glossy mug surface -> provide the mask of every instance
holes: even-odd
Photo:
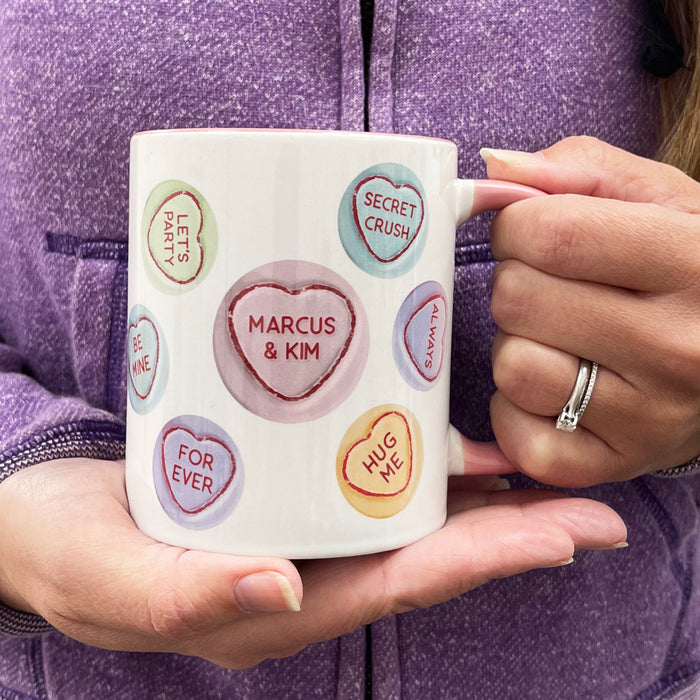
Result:
[[[457,149],[451,142],[427,138],[353,133],[223,129],[150,132],[134,135],[131,146],[128,359],[127,488],[132,516],[145,533],[169,544],[228,553],[306,558],[351,555],[390,549],[415,541],[443,525],[446,515],[448,408],[455,227],[477,210],[499,206],[532,194],[519,186],[457,179]]]

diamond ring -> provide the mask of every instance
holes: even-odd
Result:
[[[598,368],[598,363],[581,358],[575,384],[568,400],[557,419],[555,428],[568,432],[573,432],[576,428],[588,405],[597,376]]]

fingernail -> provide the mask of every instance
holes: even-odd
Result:
[[[554,563],[553,566],[564,566],[572,564],[574,562],[574,558],[572,557],[566,560],[562,560]]]
[[[510,489],[510,484],[508,480],[503,478],[497,478],[492,489],[495,490],[505,490]]]
[[[527,165],[544,160],[544,155],[540,152],[531,153],[527,152],[486,148],[482,148],[479,153],[482,158],[487,164],[492,161],[498,161],[506,165],[517,166]]]
[[[450,424],[448,430],[448,470],[449,474],[454,475],[464,474],[464,452],[460,432]]]
[[[247,612],[264,613],[284,612],[291,611],[297,612],[301,609],[299,601],[289,581],[280,573],[273,571],[264,571],[250,574],[240,579],[234,586],[234,595],[237,603],[241,609]]]
[[[616,543],[607,545],[603,545],[598,547],[590,547],[591,550],[608,550],[625,548],[629,546],[628,541],[621,541]]]

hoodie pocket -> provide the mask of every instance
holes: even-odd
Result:
[[[124,241],[102,240],[87,240],[70,235],[50,233],[46,234],[47,252],[63,256],[62,267],[65,282],[61,286],[64,291],[56,300],[71,342],[70,349],[74,376],[80,396],[93,406],[106,410],[123,419],[125,415],[127,286],[128,244]]]

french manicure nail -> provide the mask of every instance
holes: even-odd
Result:
[[[460,432],[450,424],[448,430],[448,470],[450,474],[455,475],[464,473],[464,452]]]
[[[483,160],[487,163],[491,161],[499,161],[507,165],[516,166],[525,165],[544,160],[544,155],[540,152],[531,153],[527,152],[508,150],[486,148],[482,148],[479,153]]]
[[[629,546],[628,541],[621,541],[616,543],[603,545],[596,547],[589,547],[592,551],[603,550],[608,550],[625,548]]]
[[[296,612],[301,609],[299,601],[289,581],[280,573],[273,571],[263,571],[250,574],[238,580],[234,587],[234,595],[237,603],[242,610],[255,613]]]

